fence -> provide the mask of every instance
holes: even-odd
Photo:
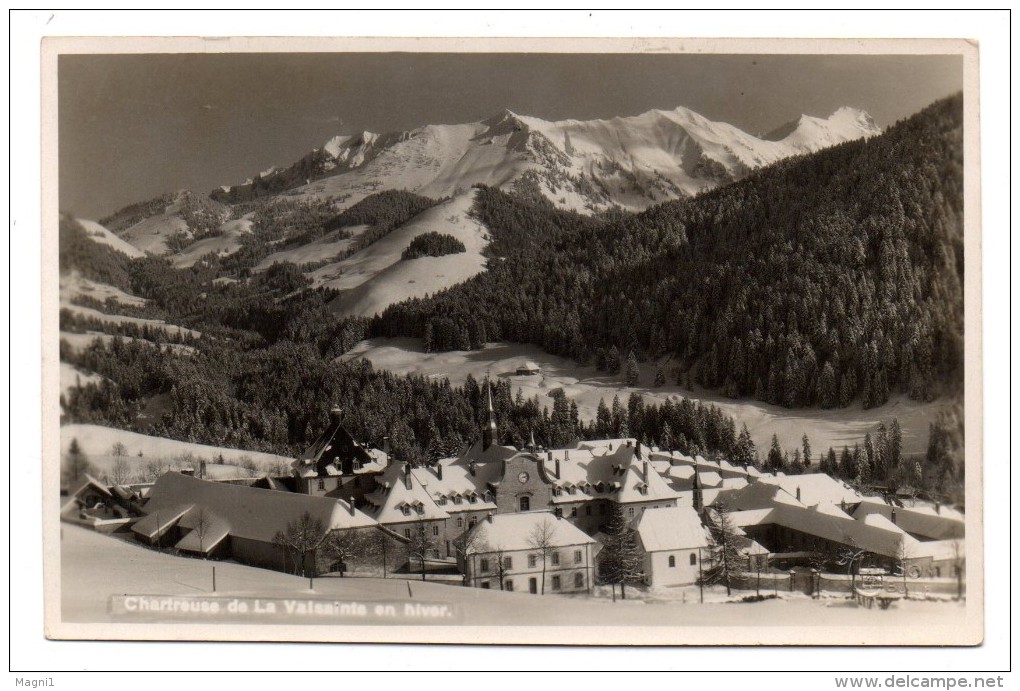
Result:
[[[826,573],[815,573],[810,570],[799,569],[781,573],[769,572],[755,573],[745,572],[730,582],[733,589],[755,591],[764,594],[798,592],[810,595],[818,593],[850,595],[855,587],[860,587],[862,582],[860,576],[853,577],[849,575]],[[903,594],[905,589],[908,597],[922,598],[928,595],[949,596],[966,595],[966,581],[958,585],[957,580],[950,578],[906,578],[891,575],[882,577],[882,586],[885,591]]]

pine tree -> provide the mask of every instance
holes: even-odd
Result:
[[[605,530],[606,538],[598,559],[599,576],[603,582],[611,584],[614,589],[618,583],[621,587],[621,595],[625,598],[625,586],[628,581],[636,578],[640,575],[642,559],[633,533],[630,529],[621,504],[614,502],[611,504],[609,521]]]
[[[811,447],[809,439],[805,432],[802,437],[803,462],[805,471],[809,468],[811,460]]]
[[[640,369],[635,355],[633,351],[630,351],[627,357],[625,375],[625,381],[628,386],[637,386],[640,376]]]
[[[661,365],[659,365],[656,370],[654,381],[654,387],[658,388],[665,385],[666,381],[665,371]]]
[[[731,595],[731,588],[735,580],[739,578],[742,571],[740,552],[739,535],[730,517],[728,508],[722,504],[717,504],[710,513],[711,519],[710,528],[715,545],[711,551],[712,563],[708,569],[703,572],[702,579],[705,584],[724,583],[727,589],[727,595]]]
[[[773,434],[771,445],[766,461],[766,470],[774,473],[783,469],[784,465],[783,452],[779,444],[776,434]]]
[[[889,446],[887,463],[889,468],[894,469],[899,468],[902,450],[902,430],[897,418],[894,418],[891,424],[889,432]]]

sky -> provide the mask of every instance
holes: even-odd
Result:
[[[826,117],[842,105],[863,108],[883,128],[962,88],[962,61],[956,56],[509,54],[310,53],[235,54],[62,55],[58,62],[59,138],[59,195],[61,210],[95,220],[124,206],[182,188],[205,192],[223,184],[237,184],[272,165],[286,166],[337,134],[401,131],[424,125],[475,122],[505,109],[549,120],[606,118],[685,106],[712,120],[729,122],[753,134],[765,133],[803,114]]]

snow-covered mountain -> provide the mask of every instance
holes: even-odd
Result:
[[[588,212],[614,205],[639,210],[655,203],[709,189],[739,179],[752,170],[790,156],[807,153],[853,139],[875,135],[881,132],[867,112],[843,107],[825,119],[805,115],[766,136],[757,138],[728,123],[714,122],[684,107],[673,110],[653,110],[637,116],[588,121],[568,120],[552,122],[506,111],[479,122],[456,125],[428,125],[403,133],[338,135],[287,168],[270,168],[253,181],[213,192],[222,202],[251,195],[253,183],[259,190],[314,196],[345,195],[353,201],[382,189],[404,189],[432,197],[454,196],[477,183],[541,194],[559,206]]]

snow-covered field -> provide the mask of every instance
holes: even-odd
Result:
[[[204,256],[213,253],[221,255],[226,255],[237,251],[241,245],[241,236],[251,232],[251,222],[250,214],[243,218],[225,221],[220,227],[221,235],[207,238],[197,241],[172,256],[171,260],[176,268],[188,268],[192,266]]]
[[[59,293],[63,301],[68,301],[78,296],[86,296],[104,302],[112,298],[116,302],[131,307],[144,307],[147,301],[143,298],[130,294],[120,289],[110,285],[93,281],[82,276],[76,269],[68,274],[59,276]]]
[[[426,582],[370,578],[318,578],[310,590],[308,579],[236,564],[175,557],[65,523],[61,527],[60,612],[64,622],[128,622],[109,611],[110,596],[127,594],[213,596],[212,569],[216,569],[216,597],[310,598],[331,603],[339,600],[403,604],[419,602],[442,603],[452,606],[467,627],[391,630],[389,635],[376,640],[443,640],[465,642],[581,642],[610,644],[639,640],[660,645],[672,642],[827,642],[836,634],[844,640],[863,643],[928,641],[957,631],[967,615],[965,603],[924,601],[897,602],[890,610],[864,609],[847,600],[814,600],[804,597],[748,603],[673,601],[651,602],[634,598],[614,603],[597,596],[545,596],[474,589]],[[246,629],[205,628],[206,637],[258,638],[268,634],[250,626]],[[336,640],[344,632],[333,627],[309,627],[307,635],[311,639]],[[534,626],[555,628],[535,630]]]
[[[60,427],[61,453],[65,455],[72,440],[76,439],[89,461],[101,472],[110,472],[116,459],[111,453],[113,445],[121,442],[126,448],[125,460],[132,466],[130,472],[141,472],[150,461],[161,460],[169,464],[184,458],[196,466],[204,458],[208,463],[207,473],[217,477],[248,477],[233,465],[222,466],[222,470],[213,467],[213,462],[221,457],[232,465],[250,459],[260,471],[267,471],[282,464],[287,466],[294,459],[272,454],[192,443],[145,435],[129,431],[88,424],[70,424]]]
[[[903,449],[905,453],[922,453],[926,450],[929,423],[934,420],[939,402],[923,403],[899,397],[878,408],[864,410],[857,405],[842,409],[789,409],[749,400],[733,400],[699,388],[692,392],[670,383],[659,388],[649,386],[654,381],[655,363],[642,363],[640,387],[625,387],[622,374],[611,376],[592,367],[581,367],[569,359],[551,355],[532,345],[512,344],[489,344],[481,351],[422,352],[420,340],[408,338],[379,338],[364,341],[343,356],[343,360],[365,358],[377,368],[400,374],[412,373],[439,379],[448,378],[454,386],[461,385],[470,372],[480,382],[487,374],[507,378],[529,398],[538,395],[541,401],[551,406],[550,392],[558,388],[577,402],[582,420],[594,419],[600,398],[609,405],[617,394],[624,405],[631,392],[640,392],[648,402],[663,402],[667,397],[680,396],[715,404],[740,424],[746,424],[758,448],[767,450],[774,432],[784,449],[799,448],[803,434],[808,433],[816,463],[818,452],[859,442],[881,422],[889,423],[895,416],[903,429]],[[533,361],[542,367],[541,375],[514,376],[517,366],[525,360]]]
[[[414,297],[422,297],[462,282],[484,270],[485,262],[482,251],[488,242],[487,229],[468,215],[474,198],[472,190],[427,210],[358,253],[341,262],[325,266],[311,274],[316,286],[327,286],[343,291],[331,307],[344,316],[371,316],[382,311],[391,304]],[[429,231],[451,235],[464,243],[467,252],[435,257],[422,257],[411,260],[401,260],[401,254],[415,237]]]

